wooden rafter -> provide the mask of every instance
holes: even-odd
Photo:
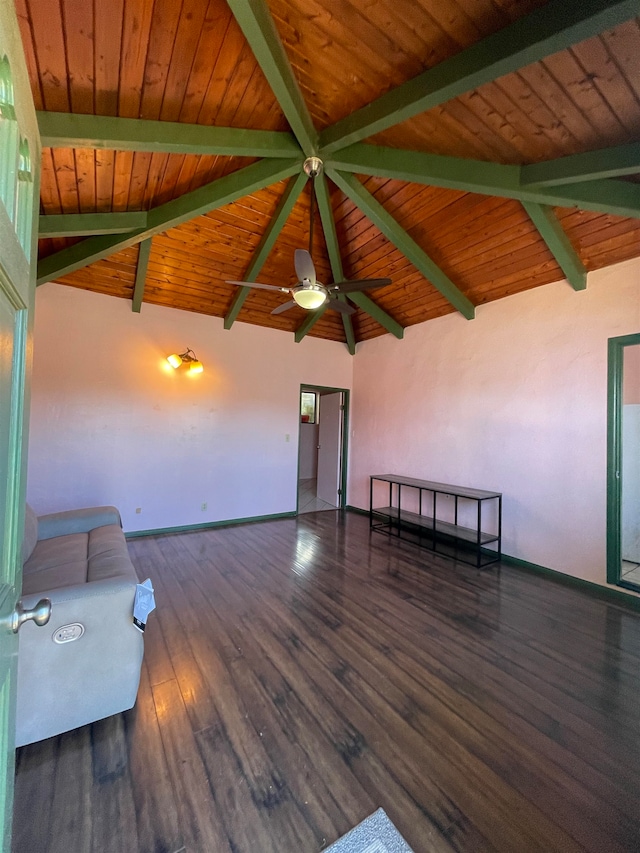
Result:
[[[173,122],[165,122],[117,117],[51,112],[37,112],[38,123],[43,147],[59,148],[107,149],[127,151],[203,155],[217,155],[282,158],[299,156],[302,152],[293,134],[283,132],[216,127]]]
[[[307,156],[317,153],[317,134],[307,107],[268,8],[264,0],[227,0],[229,6],[245,36],[268,82],[302,149]]]
[[[152,238],[142,241],[139,245],[139,251],[137,263],[133,297],[132,302],[132,308],[133,312],[140,313],[141,309],[151,248]]]
[[[475,306],[456,286],[413,239],[409,236],[354,176],[329,169],[328,173],[331,178],[380,230],[466,319],[473,319],[475,312]]]
[[[555,186],[611,178],[640,173],[640,143],[635,142],[619,146],[562,157],[555,160],[523,166],[521,170],[521,185]]]
[[[640,217],[640,185],[613,179],[595,180],[558,186],[541,186],[523,185],[521,181],[521,167],[385,147],[358,143],[333,155],[328,163],[334,169],[367,175],[393,178],[398,180],[542,204],[561,206],[631,217]]]
[[[319,211],[334,282],[344,281],[344,275],[340,251],[338,243],[333,214],[331,208],[327,183],[325,175],[320,175],[315,180],[315,188]],[[341,317],[345,334],[346,345],[351,355],[355,354],[356,344],[351,316],[343,313]],[[345,303],[346,299],[341,295],[339,299]]]
[[[262,267],[305,185],[307,178],[305,173],[301,172],[297,177],[291,177],[279,202],[275,212],[256,249],[242,281],[252,282],[256,280]],[[240,287],[234,298],[230,309],[224,319],[224,329],[230,329],[235,321],[251,289],[247,287]]]
[[[52,214],[39,216],[39,238],[50,238],[70,236],[88,236],[100,234],[115,234],[135,231],[144,228],[147,223],[147,215],[146,211],[95,213],[73,214]]]
[[[243,169],[225,176],[211,183],[155,208],[149,212],[146,226],[125,236],[119,235],[92,236],[83,241],[45,258],[38,265],[37,283],[41,284],[87,265],[196,217],[237,200],[254,191],[291,176],[300,169],[300,164],[290,160],[262,160]]]
[[[586,288],[587,280],[587,271],[563,230],[554,213],[549,207],[530,202],[522,201],[524,208],[559,265],[568,281],[575,290],[582,290]]]
[[[633,18],[638,14],[637,0],[553,0],[542,7],[391,91],[325,130],[319,138],[323,156],[364,139],[505,75]]]

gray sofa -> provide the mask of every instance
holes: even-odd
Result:
[[[32,743],[132,708],[136,700],[143,654],[143,634],[133,625],[132,616],[137,577],[129,556],[118,510],[113,507],[100,507],[52,514],[38,517],[27,506],[23,550],[22,604],[31,609],[41,597],[50,598],[52,605],[51,620],[42,628],[28,621],[20,628],[19,639],[16,723],[16,746]]]

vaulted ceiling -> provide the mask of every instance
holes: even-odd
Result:
[[[225,318],[225,327],[244,322],[345,342],[353,352],[356,343],[389,332],[401,338],[404,328],[457,310],[470,320],[477,305],[566,277],[577,291],[585,286],[587,272],[640,254],[640,25],[636,0],[225,0],[15,0],[43,142],[38,278],[132,300],[133,311],[150,302]],[[287,296],[226,284],[232,278],[288,286],[295,284],[293,250],[309,245],[310,191],[301,163],[312,153],[324,160],[324,175],[316,180],[318,213],[312,251],[320,281],[389,276],[390,286],[348,297],[358,310],[351,317],[329,310],[270,313]]]

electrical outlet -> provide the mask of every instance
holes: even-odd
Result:
[[[285,442],[290,442],[290,434],[285,434]]]
[[[207,502],[203,502],[201,505],[201,511],[206,511],[207,509]]]
[[[141,514],[142,510],[141,506],[135,509],[136,514]]]

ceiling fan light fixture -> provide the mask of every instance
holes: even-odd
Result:
[[[293,298],[298,305],[308,310],[313,310],[323,305],[327,298],[327,292],[321,285],[315,284],[306,284],[293,291]]]

